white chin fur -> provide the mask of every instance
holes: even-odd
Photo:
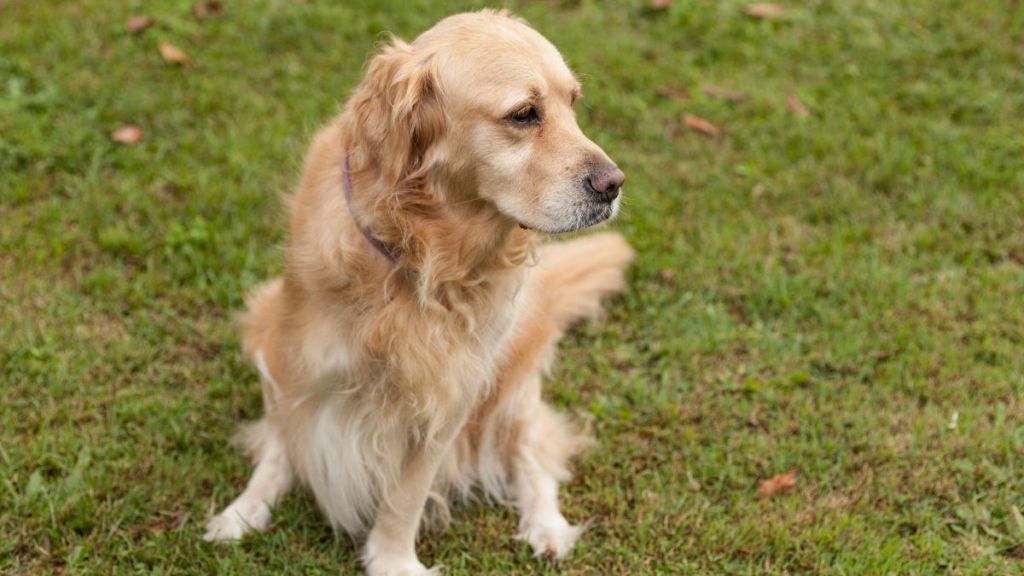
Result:
[[[547,218],[543,224],[532,224],[520,220],[520,225],[531,229],[550,234],[559,234],[582,230],[602,223],[612,219],[618,214],[621,202],[621,195],[609,204],[600,204],[588,203],[580,205],[562,207]]]

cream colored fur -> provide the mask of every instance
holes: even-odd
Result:
[[[578,229],[614,215],[619,201],[598,205],[580,185],[589,168],[611,160],[578,129],[570,106],[580,87],[552,45],[522,22],[505,14],[486,11],[447,18],[409,45],[397,40],[370,61],[366,76],[340,115],[315,138],[295,197],[283,276],[252,291],[243,320],[244,348],[260,374],[266,415],[240,435],[257,466],[244,492],[208,525],[207,540],[232,540],[268,526],[272,507],[296,480],[309,487],[328,520],[337,529],[366,538],[363,559],[369,575],[431,574],[417,559],[414,544],[428,498],[440,503],[478,490],[514,506],[520,516],[519,534],[538,554],[564,557],[580,534],[558,511],[557,486],[569,478],[568,463],[590,440],[541,399],[541,379],[553,359],[556,342],[573,321],[597,315],[601,299],[622,289],[632,251],[621,236],[607,233],[538,246],[532,229],[554,231]],[[352,214],[379,239],[404,251],[398,264],[390,262],[362,236]],[[535,126],[510,121],[510,112],[528,105],[543,113]],[[342,184],[346,156],[352,165],[353,203],[347,206]]]

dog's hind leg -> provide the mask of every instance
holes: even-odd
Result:
[[[511,351],[499,377],[499,389],[505,387],[519,393],[504,392],[512,406],[500,408],[496,412],[516,415],[506,450],[509,454],[512,500],[520,516],[519,537],[527,541],[536,554],[560,558],[571,550],[581,532],[581,528],[570,525],[559,510],[558,489],[560,484],[569,479],[568,462],[591,442],[542,400],[540,380],[564,330],[579,319],[596,316],[602,298],[620,291],[625,284],[624,271],[634,254],[621,235],[605,233],[565,242],[548,244],[541,249],[537,273],[532,280],[537,298],[531,317],[522,328],[519,337],[511,343]]]
[[[282,440],[265,419],[242,430],[243,441],[253,453],[256,467],[246,489],[223,512],[209,521],[203,540],[210,541],[237,540],[250,531],[262,531],[268,526],[271,516],[271,507],[292,487],[294,475],[283,446]]]
[[[573,429],[564,419],[545,403],[539,402],[532,415],[533,420],[523,430],[526,436],[522,440],[511,465],[513,503],[520,516],[518,537],[528,542],[536,555],[561,558],[571,551],[582,530],[579,526],[571,526],[559,509],[558,494],[559,485],[569,479],[568,463],[572,456],[580,451],[588,442],[588,438]]]
[[[581,532],[580,528],[570,525],[559,509],[558,492],[560,484],[569,479],[569,461],[590,443],[590,439],[571,425],[541,399],[541,377],[561,333],[551,321],[540,320],[523,325],[512,343],[491,396],[479,408],[468,434],[478,440],[476,474],[485,491],[499,499],[507,499],[520,517],[518,537],[528,542],[537,556],[561,558],[571,550]],[[500,473],[494,467],[498,461]]]

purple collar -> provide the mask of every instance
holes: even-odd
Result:
[[[351,217],[366,240],[379,252],[394,264],[397,264],[403,254],[403,250],[397,246],[390,246],[373,236],[369,229],[360,224],[353,206],[352,199],[352,184],[350,174],[350,164],[349,157],[346,155],[344,163],[343,181],[345,198]]]

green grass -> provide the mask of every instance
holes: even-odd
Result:
[[[1024,449],[1024,6],[1000,0],[796,0],[776,21],[744,17],[742,0],[677,0],[666,12],[649,11],[644,2],[523,2],[510,4],[557,44],[585,82],[580,123],[628,173],[627,204],[614,228],[626,233],[639,252],[627,296],[611,303],[607,321],[583,326],[567,339],[547,395],[565,409],[591,415],[601,448],[584,457],[563,496],[568,517],[594,523],[573,556],[556,567],[534,560],[514,535],[514,516],[494,504],[463,506],[447,531],[421,537],[420,557],[455,574],[1020,574],[1024,565]],[[339,109],[384,29],[411,38],[439,18],[477,3],[232,1],[220,16],[198,20],[186,1],[0,1],[0,573],[353,574],[359,569],[352,543],[331,535],[308,496],[297,490],[281,505],[270,531],[232,547],[201,543],[202,526],[245,485],[249,465],[227,442],[237,424],[261,413],[255,373],[241,358],[232,319],[247,288],[279,271],[283,222],[278,195],[290,189],[311,133]],[[792,469],[800,471],[796,489],[768,502],[757,498],[761,480]],[[163,63],[156,48],[161,40],[180,46],[196,61],[189,69]],[[110,142],[109,133],[126,122],[141,125],[146,138],[134,148]],[[686,112],[722,126],[725,136],[713,140],[681,127]],[[158,24],[137,37],[123,31],[127,18],[148,13]],[[702,93],[708,83],[740,91],[747,99],[734,104]],[[812,112],[801,119],[785,103],[794,93]],[[665,85],[690,91],[690,101],[658,95]]]

